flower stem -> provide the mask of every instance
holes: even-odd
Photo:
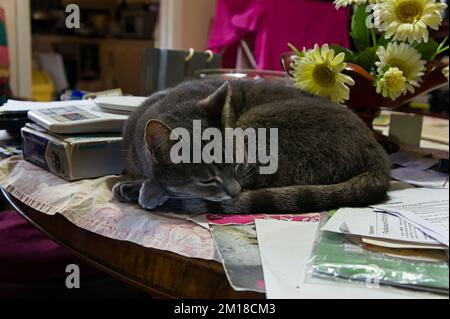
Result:
[[[448,50],[449,48],[448,44],[447,46],[444,47],[437,50],[432,57],[431,60],[433,60],[440,54]]]
[[[374,28],[372,28],[370,29],[373,43],[374,46],[378,46],[378,42],[376,32]]]
[[[290,49],[297,55],[300,56],[301,54],[301,53],[293,44],[289,43],[287,44]]]
[[[444,37],[446,38],[440,43],[432,57],[431,60],[433,60],[440,54],[448,50],[449,49],[449,45],[448,45],[444,47],[445,44],[447,43],[448,37]]]

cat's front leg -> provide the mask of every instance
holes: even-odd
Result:
[[[143,181],[141,180],[139,181],[134,181],[120,182],[114,185],[112,191],[115,197],[121,202],[131,203],[132,202],[137,202],[139,197],[139,193],[142,186]]]
[[[154,178],[150,180],[147,180],[143,182],[140,189],[138,203],[139,201],[140,206],[146,209],[151,210],[163,205],[169,198],[169,197],[165,195],[164,191]]]

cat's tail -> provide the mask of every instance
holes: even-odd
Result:
[[[212,202],[201,200],[169,200],[164,206],[169,209],[182,211],[188,213],[224,213],[228,214],[263,213],[298,213],[322,211],[340,207],[362,207],[382,201],[386,198],[390,180],[389,175],[389,171],[385,169],[379,169],[361,174],[341,183],[328,185],[300,185],[252,190],[241,193],[237,198],[221,202]]]

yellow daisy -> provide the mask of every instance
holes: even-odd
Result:
[[[351,77],[342,73],[346,66],[344,53],[337,54],[326,44],[321,48],[316,44],[313,50],[304,50],[304,56],[298,58],[294,63],[294,69],[293,76],[296,87],[316,95],[327,97],[332,101],[338,103],[342,103],[349,99],[350,90],[348,85],[354,86],[355,82]]]
[[[395,67],[390,67],[384,74],[382,78],[377,81],[376,86],[376,92],[383,95],[383,97],[388,98],[395,100],[403,94],[406,93],[406,79],[403,75],[403,72],[399,68]]]
[[[428,27],[437,30],[442,22],[444,13],[447,6],[444,2],[432,0],[380,0],[374,7],[375,24],[379,30],[385,32],[385,37],[400,41],[407,41],[411,42],[415,41],[422,42],[420,41],[428,42],[429,36]]]
[[[444,68],[443,68],[442,72],[443,74],[447,79],[448,81],[449,79],[449,66],[448,66]]]
[[[421,56],[419,52],[410,45],[405,43],[397,43],[393,42],[388,44],[387,48],[381,47],[376,51],[380,61],[376,62],[377,70],[379,74],[388,67],[396,67],[401,71],[406,80],[406,88],[409,92],[414,93],[415,87],[419,87],[425,70],[425,61],[421,60]]]

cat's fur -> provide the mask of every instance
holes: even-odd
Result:
[[[354,114],[342,106],[331,103],[327,99],[311,95],[295,88],[273,82],[240,80],[228,82],[206,81],[186,82],[175,88],[152,95],[142,106],[132,113],[124,129],[123,139],[126,170],[129,174],[136,176],[138,180],[116,185],[113,191],[121,201],[139,202],[142,207],[152,209],[157,207],[191,213],[279,213],[317,211],[345,206],[364,206],[384,199],[388,188],[390,163],[387,155],[364,123]],[[259,175],[255,165],[208,164],[172,164],[168,155],[173,141],[169,141],[170,128],[183,127],[191,131],[193,119],[202,119],[202,127],[279,128],[279,170],[273,175]]]

